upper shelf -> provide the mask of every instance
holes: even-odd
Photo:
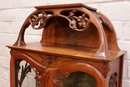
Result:
[[[118,51],[120,50],[118,46],[117,41],[116,34],[113,26],[109,19],[104,15],[96,11],[96,9],[85,5],[80,3],[75,3],[77,4],[66,4],[56,5],[40,6],[36,6],[36,10],[29,15],[22,26],[17,40],[14,46],[25,46],[26,44],[24,40],[24,38],[25,30],[30,26],[32,26],[33,29],[43,29],[42,39],[41,39],[40,43],[46,43],[59,44],[66,45],[79,46],[83,46],[87,48],[92,48],[97,49],[94,53],[94,55],[92,56],[96,57],[109,58],[111,55],[109,51],[110,50]]]

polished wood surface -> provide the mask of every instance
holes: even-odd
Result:
[[[112,61],[112,60],[117,58],[125,53],[127,51],[119,51],[109,50],[109,51],[111,54],[112,55],[108,58],[104,58],[104,59],[101,57],[95,57],[93,56],[97,49],[85,47],[77,46],[62,45],[56,44],[49,44],[45,43],[47,44],[43,44],[36,42],[32,43],[29,43],[25,46],[8,46],[9,48],[23,51],[39,52],[48,54],[49,55],[54,55],[66,57],[70,57],[78,59],[82,59],[81,58],[84,60],[97,61],[101,61],[105,62],[104,61],[108,62]]]
[[[116,34],[113,26],[109,19],[104,15],[96,11],[96,9],[85,5],[80,3],[74,4],[67,4],[55,5],[39,6],[35,6],[36,10],[29,15],[23,24],[19,33],[17,41],[12,45],[6,46],[11,49],[10,72],[10,87],[22,87],[22,84],[28,73],[32,70],[36,73],[34,77],[36,80],[36,87],[64,87],[62,80],[69,77],[71,73],[78,72],[85,73],[88,75],[92,76],[95,80],[96,87],[122,87],[123,60],[124,56],[126,52],[119,49],[117,42]],[[26,30],[30,25],[34,29],[38,30],[39,29],[43,29],[42,35],[41,37],[41,41],[37,42],[27,43],[24,40],[24,35]],[[21,66],[21,61],[26,61],[26,64]]]

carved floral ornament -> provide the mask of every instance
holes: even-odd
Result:
[[[40,55],[40,56],[42,59],[42,61],[40,62],[47,63],[48,65],[55,64],[58,62],[59,58],[57,56],[47,55]]]
[[[62,81],[61,83],[62,79],[67,78],[69,77],[70,73],[66,72],[65,73],[56,75],[55,79],[53,81],[53,87],[62,87]]]
[[[69,27],[73,29],[78,31],[82,31],[86,29],[87,28],[90,21],[89,22],[89,18],[88,15],[80,11],[76,10],[67,10],[63,11],[61,11],[61,12],[57,14],[59,15],[54,15],[54,13],[50,11],[51,12],[42,11],[38,13],[31,15],[30,19],[29,20],[33,29],[40,29],[45,27],[47,22],[49,19],[58,16],[56,17],[61,17],[67,19],[69,22]]]

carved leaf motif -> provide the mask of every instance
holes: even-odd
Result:
[[[68,17],[71,21],[70,26],[74,29],[79,30],[84,29],[87,25],[88,20],[89,20],[87,16],[85,16],[87,15],[82,13],[82,15],[77,15],[79,16],[75,15],[76,10],[73,10],[69,12],[69,16]]]
[[[36,29],[40,29],[44,27],[44,21],[47,17],[49,15],[45,12],[41,12],[41,13],[33,15],[32,16],[29,20],[31,24],[32,28]]]

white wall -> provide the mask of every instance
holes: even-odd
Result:
[[[12,44],[15,42],[21,26],[26,17],[33,11],[36,10],[32,7],[39,5],[55,4],[66,3],[76,3],[78,2],[86,4],[90,6],[95,7],[97,8],[99,12],[101,12],[107,16],[112,22],[115,28],[117,35],[119,47],[123,50],[127,50],[127,55],[126,53],[124,62],[123,81],[123,87],[130,87],[130,0],[0,0],[0,87],[10,87],[9,82],[10,84],[9,79],[10,75],[9,74],[9,64],[10,58],[9,49],[5,47],[5,45]],[[35,41],[39,41],[40,39],[41,31],[37,31],[29,29],[26,34],[26,41],[30,42]]]

